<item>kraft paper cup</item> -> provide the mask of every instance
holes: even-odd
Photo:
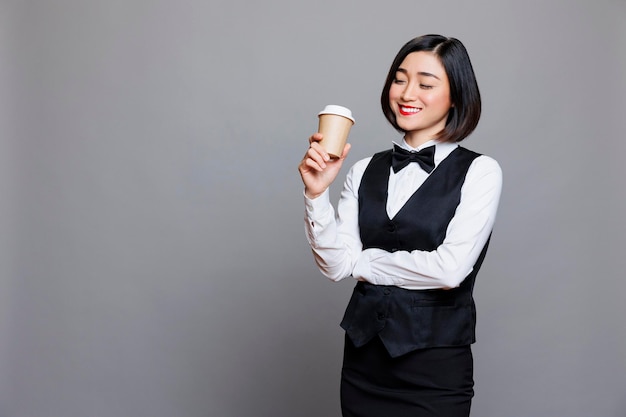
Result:
[[[348,108],[336,105],[328,105],[318,114],[319,120],[318,132],[323,134],[323,138],[320,144],[328,153],[332,158],[340,158],[347,140],[351,128],[355,122],[351,112]]]

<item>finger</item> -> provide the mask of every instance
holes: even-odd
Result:
[[[314,133],[309,139],[309,142],[310,144],[316,142],[318,142],[322,140],[323,136],[321,133],[317,132],[318,133]]]
[[[300,164],[301,167],[309,166],[307,161],[312,161],[313,163],[321,168],[324,168],[324,160],[323,156],[318,153],[315,149],[309,148],[305,154]]]
[[[301,175],[305,175],[306,174],[312,170],[319,171],[321,171],[321,167],[313,160],[307,157],[305,157],[298,166],[298,169]]]
[[[307,158],[304,162],[305,166],[319,172],[323,172],[326,167],[325,163],[323,163],[323,161],[320,163],[310,158]]]
[[[308,159],[315,161],[320,167],[324,168],[326,167],[326,163],[329,159],[327,155],[323,150],[319,149],[319,145],[315,144],[311,144],[313,145],[308,149],[307,154]]]
[[[309,149],[313,149],[314,150],[319,154],[320,154],[324,161],[328,161],[330,160],[330,156],[322,146],[317,142],[312,142]]]

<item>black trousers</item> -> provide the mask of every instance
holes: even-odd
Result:
[[[341,398],[342,416],[347,417],[469,417],[473,393],[473,359],[470,346],[432,348],[416,350],[405,355],[395,358],[390,357],[380,339],[376,337],[364,346],[357,349],[346,336],[341,383]]]

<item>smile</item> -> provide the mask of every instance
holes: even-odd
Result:
[[[403,106],[399,106],[399,110],[400,114],[405,116],[412,115],[419,113],[422,109],[420,108],[411,107]]]

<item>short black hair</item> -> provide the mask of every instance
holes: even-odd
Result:
[[[446,142],[459,142],[469,136],[477,126],[481,113],[481,97],[472,65],[466,49],[458,39],[434,34],[430,34],[414,38],[405,44],[397,54],[390,68],[381,96],[381,104],[384,115],[394,128],[402,133],[406,133],[397,123],[389,102],[389,92],[397,71],[404,60],[410,53],[422,51],[432,52],[441,62],[446,72],[450,87],[450,100],[453,105],[449,112],[444,129],[438,134],[437,139]]]

